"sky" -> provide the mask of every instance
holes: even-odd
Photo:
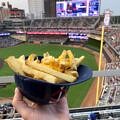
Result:
[[[104,10],[110,8],[112,10],[112,14],[115,15],[120,15],[120,6],[119,8],[120,4],[120,0],[101,0],[101,6],[100,11],[101,15],[104,11]],[[28,5],[27,1],[29,0],[0,0],[0,5],[1,7],[1,2],[5,2],[9,1],[13,6],[13,7],[22,8],[20,9],[25,9],[25,12],[28,13],[29,12],[28,9]]]
[[[101,9],[100,7],[101,11],[101,14],[102,12],[103,14],[104,10],[110,8],[108,9],[112,10],[112,14],[115,15],[120,15],[120,0],[101,0]]]
[[[2,2],[8,3],[6,2],[8,1],[11,5],[12,3],[12,6],[17,8],[24,9],[26,14],[27,13],[29,12],[28,9],[28,2],[27,1],[29,0],[0,0],[0,7]]]

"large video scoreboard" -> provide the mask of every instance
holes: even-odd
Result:
[[[99,16],[100,12],[100,0],[57,0],[56,3],[56,16],[59,17],[73,17],[88,16]]]

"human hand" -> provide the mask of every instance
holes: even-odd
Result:
[[[12,104],[13,104],[13,105],[20,114],[24,120],[69,120],[69,112],[68,108],[67,99],[65,97],[61,99],[58,103],[46,105],[40,105],[34,104],[33,106],[29,106],[29,104],[23,100],[23,97],[18,88],[16,88],[15,91],[15,93]]]

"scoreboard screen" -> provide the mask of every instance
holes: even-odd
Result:
[[[69,39],[80,40],[88,40],[88,38],[87,34],[83,33],[68,33],[68,37]]]
[[[88,16],[99,16],[100,10],[100,0],[60,0],[56,2],[56,16],[59,17],[73,17]]]

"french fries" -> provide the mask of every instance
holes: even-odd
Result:
[[[53,83],[57,83],[57,81],[60,81],[58,77],[57,79],[56,77],[51,75],[44,72],[39,71],[30,67],[26,65],[23,65],[23,72],[27,75],[36,79],[42,79],[48,82]]]
[[[56,77],[64,80],[68,82],[72,82],[76,80],[76,77],[75,77],[71,75],[66,74],[55,70],[46,66],[45,65],[36,63],[31,61],[32,62],[28,61],[27,60],[26,64],[34,69],[45,72],[46,73],[48,73]]]
[[[83,56],[82,56],[79,58],[75,58],[71,50],[63,50],[62,54],[57,58],[54,57],[49,54],[48,52],[43,54],[43,58],[40,60],[38,59],[36,54],[30,54],[26,60],[24,55],[23,55],[18,58],[16,58],[13,56],[8,57],[5,61],[13,71],[21,75],[22,75],[34,78],[40,80],[38,79],[42,80],[41,79],[51,83],[61,83],[66,81],[69,82],[73,82],[77,79],[78,75],[77,68],[81,63],[85,57]]]
[[[22,69],[21,70],[22,66],[21,64],[17,59],[16,60],[14,56],[11,56],[9,57],[4,61],[7,62],[10,68],[17,73],[22,74],[20,75],[25,75]]]

